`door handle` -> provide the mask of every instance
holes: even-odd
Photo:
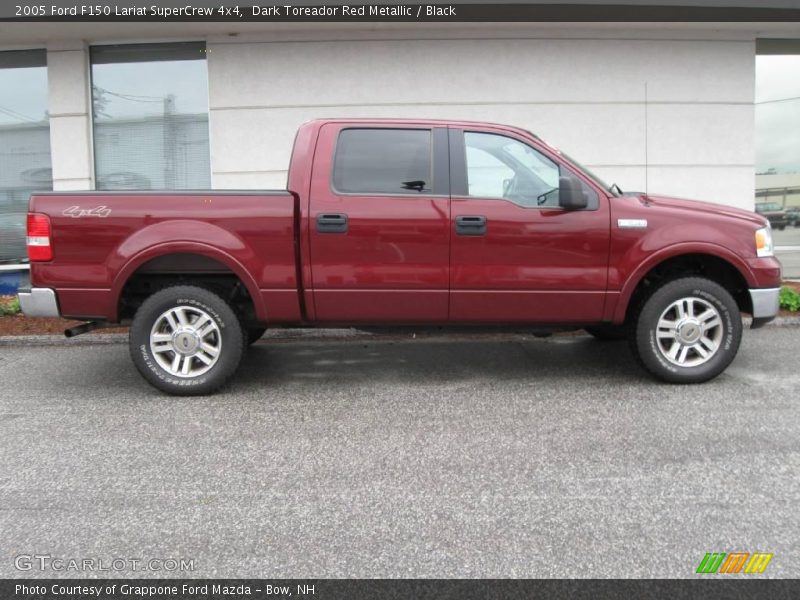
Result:
[[[456,216],[456,231],[457,235],[474,236],[481,236],[487,234],[487,220],[485,216],[465,216]]]
[[[348,217],[344,214],[321,214],[317,216],[316,223],[316,228],[319,233],[346,233],[348,230]]]

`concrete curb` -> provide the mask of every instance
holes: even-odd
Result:
[[[787,327],[800,326],[800,317],[777,317],[774,321],[768,324],[767,326]],[[748,325],[749,327],[749,320]]]
[[[118,333],[114,334],[88,334],[73,338],[66,338],[65,336],[57,334],[36,335],[14,336],[0,336],[0,347],[7,346],[75,346],[98,345],[126,343],[128,338],[127,334]]]
[[[267,331],[261,340],[279,342],[303,340],[333,340],[371,338],[378,340],[383,339],[411,339],[413,332],[391,331],[376,333],[349,328],[329,329],[298,328],[294,329],[276,329]],[[72,338],[67,338],[61,335],[0,336],[0,347],[11,346],[77,346],[123,344],[128,343],[128,334],[124,333],[102,334],[91,333]],[[474,338],[478,336],[512,337],[522,335],[533,335],[531,330],[492,332],[488,330],[484,333],[469,333],[457,332],[446,334],[455,338]],[[800,316],[795,317],[778,317],[765,327],[800,327]],[[424,338],[440,337],[436,332],[427,331],[422,333],[417,333],[417,337]],[[744,327],[749,329],[751,318],[743,318]]]

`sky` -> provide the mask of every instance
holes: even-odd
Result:
[[[800,54],[790,56],[757,56],[756,61],[756,91],[755,95],[756,143],[756,173],[762,173],[774,168],[777,173],[800,173]]]
[[[28,68],[0,69],[0,125],[17,124],[40,121],[46,117],[47,105],[47,76],[46,67],[32,67]]]
[[[205,60],[192,61],[164,61],[148,63],[105,64],[93,66],[93,84],[111,92],[104,95],[107,100],[105,111],[108,116],[121,118],[163,114],[164,107],[163,100],[168,94],[174,94],[176,113],[206,113],[208,109],[208,86]],[[47,67],[0,69],[0,125],[19,124],[43,120],[47,113]],[[113,94],[121,94],[124,98]]]
[[[107,102],[103,112],[110,117],[122,118],[149,115],[162,115],[164,110],[164,98],[171,94],[175,96],[175,110],[179,113],[208,113],[208,89],[206,64],[204,60],[190,61],[162,61],[146,63],[115,63],[94,65],[92,69],[92,79],[94,87],[108,91],[102,95]]]

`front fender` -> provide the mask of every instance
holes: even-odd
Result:
[[[755,287],[757,283],[754,275],[747,262],[738,255],[726,247],[714,243],[704,242],[683,242],[664,247],[652,253],[633,270],[625,280],[621,288],[615,309],[613,318],[614,322],[623,322],[629,303],[635,289],[648,272],[664,261],[678,256],[690,254],[704,254],[714,256],[731,264],[743,277],[749,285]]]

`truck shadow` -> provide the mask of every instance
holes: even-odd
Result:
[[[300,380],[310,384],[317,381],[320,386],[364,386],[380,382],[416,385],[458,382],[462,380],[489,378],[558,382],[568,382],[578,377],[604,379],[624,378],[632,382],[648,379],[635,362],[625,342],[599,342],[586,336],[541,339],[531,338],[522,340],[426,338],[385,341],[380,340],[285,342],[261,341],[250,348],[242,363],[233,386],[272,385]]]

